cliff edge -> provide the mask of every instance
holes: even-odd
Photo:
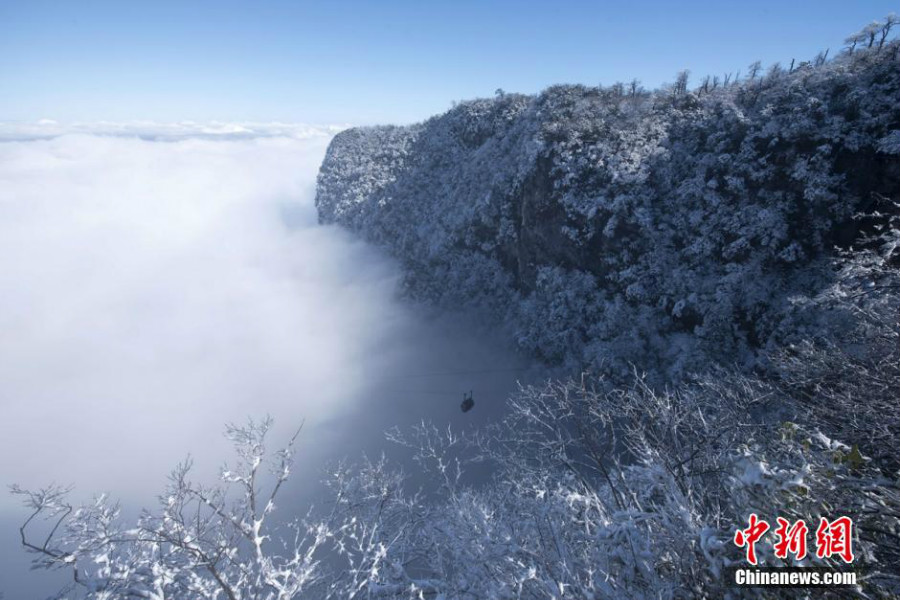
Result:
[[[787,69],[776,66],[727,86],[709,79],[692,92],[683,80],[654,92],[619,84],[610,87],[554,86],[535,96],[508,94],[461,103],[444,114],[414,126],[354,128],[335,136],[319,173],[316,202],[321,222],[342,225],[390,251],[404,265],[409,294],[432,303],[476,308],[509,325],[520,347],[547,362],[624,373],[633,365],[671,381],[716,362],[750,368],[764,362],[766,351],[838,326],[848,316],[811,308],[835,280],[834,258],[843,250],[859,247],[897,211],[900,189],[900,74],[897,42]]]

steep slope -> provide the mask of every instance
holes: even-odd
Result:
[[[553,86],[537,96],[505,95],[463,103],[444,114],[412,127],[355,128],[335,136],[320,171],[316,201],[322,223],[338,223],[389,249],[405,266],[410,294],[439,304],[479,307],[510,325],[521,347],[548,362],[625,373],[632,364],[670,381],[715,362],[755,366],[768,350],[836,326],[834,316],[810,308],[809,300],[832,282],[834,248],[848,248],[879,225],[900,198],[900,74],[897,42],[814,64],[804,63],[790,72],[777,68],[726,87],[708,85],[691,93],[682,83],[649,94],[638,89]]]

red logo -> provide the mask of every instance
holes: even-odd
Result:
[[[845,515],[831,521],[822,517],[816,530],[815,539],[816,557],[823,558],[839,557],[848,564],[854,560],[852,546],[853,520]],[[783,517],[776,517],[778,527],[773,530],[777,539],[773,546],[775,557],[786,559],[792,554],[795,560],[803,560],[807,554],[807,537],[809,530],[804,520],[800,519],[792,523]],[[756,566],[758,562],[755,546],[771,528],[768,522],[759,519],[753,512],[749,517],[747,529],[739,529],[735,532],[733,541],[737,547],[745,549],[747,562]]]

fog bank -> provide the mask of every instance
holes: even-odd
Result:
[[[51,134],[39,135],[5,127],[0,145],[0,475],[0,482],[35,487],[51,482],[74,483],[79,497],[106,490],[131,507],[151,506],[169,469],[191,452],[199,475],[211,475],[228,451],[221,434],[223,423],[268,414],[277,420],[276,438],[305,420],[299,477],[310,477],[326,459],[378,450],[382,428],[427,417],[465,427],[498,412],[504,396],[523,375],[521,362],[492,334],[476,332],[457,317],[428,317],[397,299],[398,269],[389,259],[337,228],[317,226],[313,200],[316,170],[334,130],[303,127],[236,130],[222,125],[217,132],[190,126],[100,126],[98,136],[84,125],[69,131],[48,123],[31,127]],[[23,514],[9,495],[0,494],[0,555],[17,555],[0,566],[0,589],[13,599],[40,583],[42,573],[24,573],[13,524]],[[458,409],[463,390],[476,390],[476,410],[463,416]]]

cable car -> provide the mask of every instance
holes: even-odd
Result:
[[[464,393],[464,397],[462,402],[460,406],[462,412],[465,413],[471,410],[474,406],[473,394],[471,391],[467,394]]]

